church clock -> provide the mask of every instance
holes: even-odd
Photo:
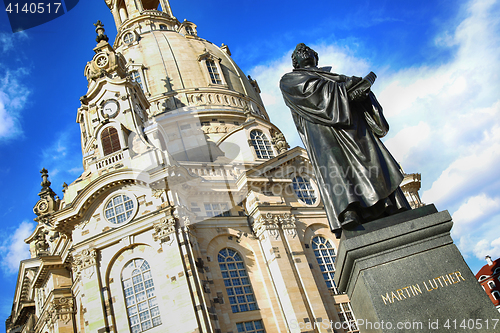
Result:
[[[114,100],[109,100],[105,102],[103,106],[103,114],[106,115],[111,118],[115,117],[117,115],[119,108],[118,102]]]

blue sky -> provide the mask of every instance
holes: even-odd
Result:
[[[384,141],[406,172],[422,173],[421,195],[424,202],[436,204],[438,210],[449,210],[455,220],[452,236],[474,273],[484,264],[484,256],[500,257],[500,178],[496,178],[500,161],[500,9],[500,3],[494,0],[424,1],[318,1],[308,4],[302,1],[181,1],[171,0],[172,12],[180,20],[188,19],[198,25],[198,35],[218,45],[228,45],[237,64],[258,81],[270,117],[284,132],[291,146],[301,145],[288,110],[283,103],[278,86],[280,76],[291,70],[290,54],[297,43],[303,42],[315,48],[320,57],[320,65],[332,65],[334,71],[349,75],[363,76],[371,70],[379,75],[374,89],[392,128]],[[0,291],[0,331],[4,330],[4,321],[10,313],[19,260],[28,257],[28,252],[22,241],[34,227],[32,208],[37,201],[41,181],[39,169],[48,168],[53,189],[61,195],[62,182],[70,183],[82,172],[79,128],[75,122],[79,99],[86,91],[86,80],[83,73],[86,62],[91,60],[95,43],[94,23],[99,19],[104,23],[108,36],[113,40],[116,33],[114,22],[104,0],[83,0],[71,11],[55,20],[20,33],[12,34],[5,12],[0,12],[0,152],[3,157],[0,162],[0,255],[4,263],[0,271],[3,287]]]

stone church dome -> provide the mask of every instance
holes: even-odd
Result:
[[[256,82],[247,78],[231,57],[228,46],[224,45],[218,46],[198,36],[196,24],[188,21],[179,22],[172,14],[169,4],[165,1],[119,2],[113,0],[107,2],[115,17],[118,32],[113,46],[115,50],[123,55],[127,62],[127,66],[134,79],[139,80],[144,91],[152,105],[152,112],[155,114],[187,106],[203,106],[239,109],[249,108],[254,112],[265,115],[265,111]],[[160,6],[164,11],[156,10]]]

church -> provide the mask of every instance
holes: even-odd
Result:
[[[176,19],[167,0],[105,0],[114,18],[117,30],[116,40],[111,45],[100,20],[95,24],[96,36],[95,54],[84,69],[88,84],[76,114],[81,133],[83,173],[69,185],[64,184],[63,197],[59,199],[51,188],[49,171],[42,169],[39,198],[33,198],[37,227],[25,241],[30,245],[31,259],[21,260],[11,315],[6,321],[7,333],[127,332],[198,333],[358,332],[355,317],[346,294],[339,294],[333,280],[338,242],[330,229],[307,154],[302,147],[291,148],[278,127],[272,122],[263,104],[258,83],[245,75],[233,60],[228,45],[218,46],[198,36],[196,23]],[[420,174],[406,175],[401,187],[413,208],[420,207]]]

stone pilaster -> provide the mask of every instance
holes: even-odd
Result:
[[[85,328],[85,332],[96,332],[107,327],[106,318],[106,312],[101,293],[101,284],[98,267],[98,251],[92,248],[88,248],[81,251],[73,256],[73,270],[75,279],[79,279],[81,294],[80,294],[82,305],[84,309]]]
[[[304,318],[311,318],[308,307],[303,298],[295,298],[292,300],[291,295],[296,295],[300,294],[301,286],[294,268],[291,263],[289,249],[285,237],[297,237],[295,216],[286,213],[282,214],[267,213],[257,218],[252,227],[254,232],[259,239],[261,245],[261,249],[274,285],[275,290],[290,332],[301,332],[300,328],[298,324]]]

